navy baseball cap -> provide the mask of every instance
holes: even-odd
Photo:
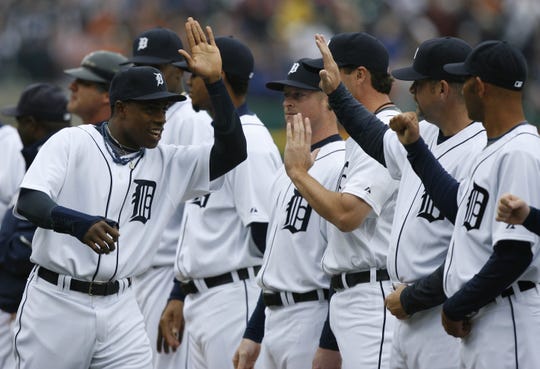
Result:
[[[447,72],[443,68],[445,64],[465,61],[472,49],[466,42],[458,38],[450,37],[442,37],[426,40],[417,49],[414,56],[413,64],[408,67],[396,69],[391,72],[392,76],[399,80],[412,81],[425,79],[442,80],[462,80],[462,77],[458,77]]]
[[[247,80],[251,79],[253,77],[254,65],[254,58],[250,49],[243,43],[231,36],[215,37],[216,45],[220,52],[222,60],[222,70],[228,75],[233,75],[242,79]]]
[[[318,91],[322,91],[319,87],[320,79],[318,72],[312,69],[306,69],[303,63],[312,62],[315,60],[313,59],[303,58],[293,63],[287,75],[287,79],[268,82],[266,85],[267,88],[273,90],[282,91],[285,86],[289,86],[304,89]]]
[[[389,61],[389,55],[385,46],[376,38],[368,33],[360,32],[352,33],[340,33],[332,37],[328,45],[334,59],[339,67],[356,67],[363,66],[371,71],[376,71],[384,73],[388,71]],[[323,69],[323,64],[322,59],[314,59],[305,63],[307,67],[318,70]]]
[[[148,66],[135,66],[133,67],[119,71],[112,80],[109,92],[110,104],[113,105],[117,101],[153,101],[157,100],[166,101],[182,101],[187,98],[180,94],[172,93],[167,91],[166,83],[160,71],[154,67]]]
[[[504,41],[492,40],[482,42],[474,48],[464,62],[460,63],[452,63],[444,66],[444,70],[453,75],[468,76],[479,76],[483,81],[506,89],[518,91],[521,91],[527,78],[528,71],[526,59],[518,49]]]
[[[127,61],[141,65],[154,65],[171,64],[185,69],[187,65],[183,56],[177,51],[184,48],[181,40],[177,34],[171,30],[166,28],[157,27],[146,31],[140,34],[134,39],[132,47],[132,57]]]
[[[116,72],[122,67],[120,66],[127,62],[127,58],[118,53],[104,50],[97,50],[86,55],[81,62],[80,67],[64,70],[65,73],[79,79],[89,81],[106,84],[110,83]]]
[[[36,83],[27,86],[23,91],[16,106],[6,107],[1,110],[2,114],[15,117],[26,116],[31,116],[40,121],[69,123],[71,120],[71,115],[67,110],[67,106],[68,100],[61,88],[55,85],[47,83]]]

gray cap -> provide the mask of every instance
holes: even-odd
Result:
[[[65,73],[79,79],[101,83],[110,83],[116,72],[120,71],[121,64],[127,62],[127,58],[118,53],[104,50],[99,50],[90,53],[85,56],[81,62],[80,67],[71,69],[64,70]]]

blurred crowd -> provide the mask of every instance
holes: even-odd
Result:
[[[328,38],[336,32],[365,31],[377,36],[389,49],[392,69],[409,64],[417,45],[426,39],[442,35],[458,36],[473,46],[484,39],[504,39],[521,48],[529,62],[530,74],[526,92],[526,108],[528,120],[538,125],[540,121],[540,0],[261,0],[1,0],[0,5],[0,84],[18,81],[46,81],[64,83],[63,69],[77,66],[85,54],[96,49],[108,49],[130,55],[133,36],[146,29],[159,25],[176,30],[184,40],[184,21],[189,16],[195,16],[204,25],[211,25],[217,35],[234,35],[251,46],[256,60],[256,69],[250,92],[259,101],[272,101],[277,96],[263,87],[266,81],[282,77],[292,61],[301,57],[318,57],[313,37],[314,33],[322,33]],[[401,109],[411,109],[415,106],[407,91],[408,85],[396,83],[392,96]]]

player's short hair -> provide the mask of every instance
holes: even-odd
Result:
[[[378,92],[385,94],[389,94],[391,90],[394,80],[394,78],[387,72],[380,71],[376,71],[368,69],[371,75],[371,84],[374,89]],[[357,67],[345,66],[340,68],[346,74],[350,74],[356,71]]]

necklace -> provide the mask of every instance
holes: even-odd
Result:
[[[133,153],[140,150],[141,149],[134,149],[127,146],[121,144],[112,134],[109,128],[108,123],[106,123],[105,127],[108,135],[112,140],[118,147],[122,151],[122,155],[126,155],[130,153]]]
[[[373,114],[375,115],[382,111],[387,106],[393,106],[394,104],[394,103],[390,101],[391,102],[388,102],[384,103],[375,110]]]
[[[103,123],[98,129],[101,133],[104,139],[105,145],[114,162],[118,164],[124,165],[129,164],[130,169],[134,169],[138,160],[134,160],[140,158],[145,154],[145,149],[141,148],[137,150],[130,148],[119,143],[112,135],[108,127],[108,123]]]

